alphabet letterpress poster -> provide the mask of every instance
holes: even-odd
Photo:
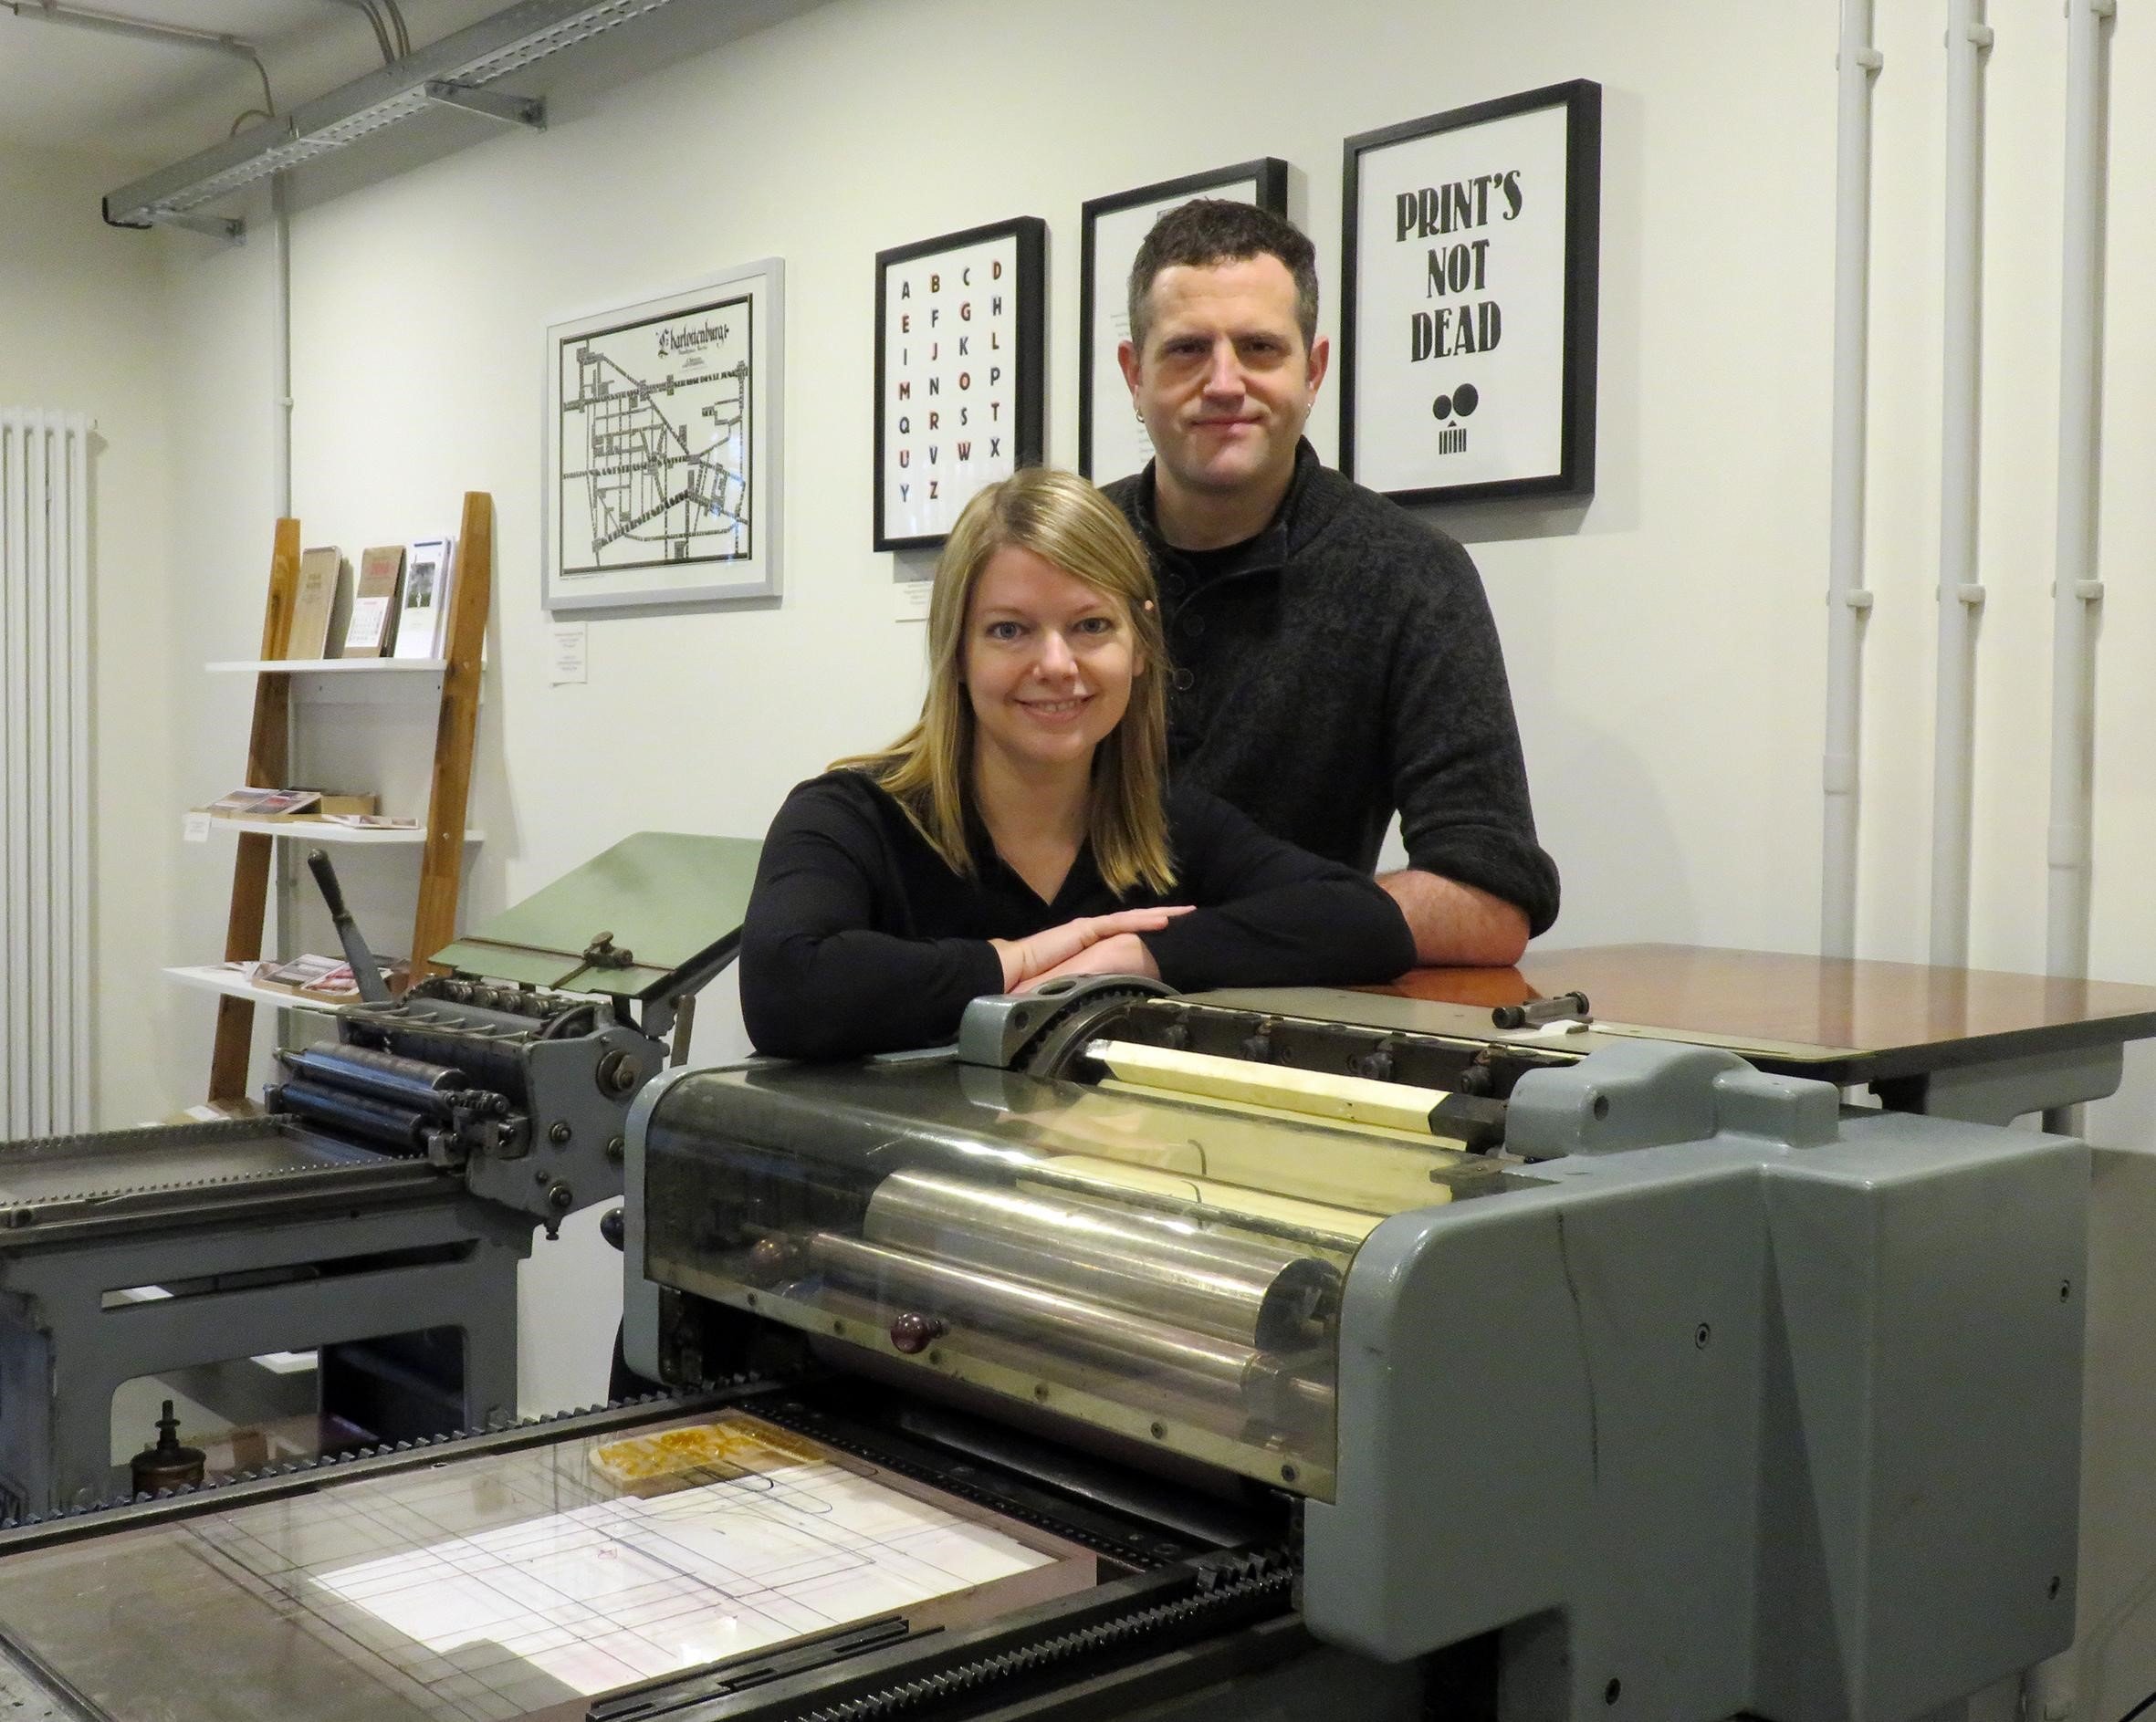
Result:
[[[1042,457],[1041,329],[1045,224],[1030,217],[878,253],[875,548],[911,548],[940,544],[967,502],[982,487]]]
[[[1580,81],[1386,129],[1347,141],[1342,359],[1342,466],[1361,483],[1408,501],[1516,495],[1592,491],[1599,139],[1599,87]]]

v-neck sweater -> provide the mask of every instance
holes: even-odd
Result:
[[[975,821],[972,876],[959,875],[939,856],[894,798],[863,772],[841,768],[798,786],[783,804],[766,840],[742,933],[740,985],[745,1026],[759,1050],[780,1056],[827,1059],[940,1044],[953,1038],[967,1002],[1003,989],[1001,961],[990,939],[1017,940],[1080,917],[1160,904],[1194,904],[1194,911],[1142,937],[1164,981],[1179,990],[1259,985],[1343,985],[1388,979],[1414,965],[1413,941],[1396,904],[1369,877],[1272,837],[1218,797],[1188,784],[1171,787],[1166,804],[1177,885],[1165,894],[1143,888],[1117,897],[1102,880],[1089,844],[1083,845],[1052,900],[1044,902],[1000,857]]]

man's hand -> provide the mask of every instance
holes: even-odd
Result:
[[[1074,976],[1107,974],[1136,974],[1158,979],[1158,969],[1146,944],[1136,933],[1122,933],[1102,940],[1072,955],[1053,968],[1023,983],[1019,991],[1031,991],[1050,981]]]
[[[1487,892],[1432,873],[1410,869],[1379,876],[1376,882],[1396,900],[1414,937],[1418,964],[1425,965],[1506,966],[1516,963],[1529,941],[1529,925],[1525,913],[1515,905]]]
[[[1062,973],[1139,972],[1157,976],[1149,955],[1133,934],[1164,929],[1174,917],[1189,913],[1189,905],[1127,910],[1099,916],[1081,917],[1017,941],[989,940],[1003,963],[1004,990],[1010,993]],[[1070,968],[1069,963],[1105,944],[1114,944],[1127,962],[1133,946],[1143,959],[1143,966],[1134,970],[1115,965]]]

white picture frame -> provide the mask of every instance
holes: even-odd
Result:
[[[557,322],[546,329],[542,500],[542,602],[549,612],[700,606],[778,598],[781,590],[783,263],[774,256],[723,271],[676,290]]]

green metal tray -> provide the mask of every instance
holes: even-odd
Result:
[[[676,972],[721,954],[737,940],[753,884],[761,840],[644,831],[629,837],[432,955],[434,963],[489,979],[639,998],[660,993]]]

